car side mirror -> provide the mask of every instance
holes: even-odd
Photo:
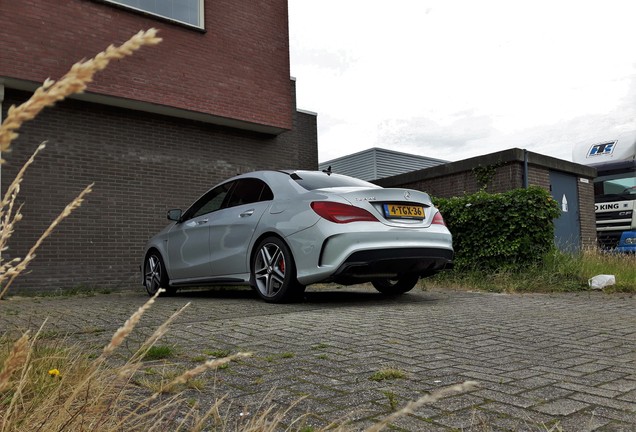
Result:
[[[180,209],[172,209],[167,211],[167,219],[172,221],[176,221],[178,222],[181,218],[182,214],[182,210]]]

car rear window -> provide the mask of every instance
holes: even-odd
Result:
[[[302,187],[307,190],[311,190],[338,187],[353,187],[380,188],[378,186],[363,180],[337,174],[321,172],[298,171],[291,174],[291,178],[295,180]]]

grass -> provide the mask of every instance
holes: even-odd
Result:
[[[588,250],[575,254],[568,254],[557,251],[553,251],[545,255],[542,262],[522,271],[501,270],[497,271],[460,271],[454,270],[441,273],[433,277],[421,280],[423,288],[443,288],[470,289],[497,292],[573,292],[590,290],[588,280],[595,275],[604,274],[610,274],[615,275],[616,285],[606,287],[603,291],[608,293],[619,292],[636,293],[636,254],[623,254],[607,253],[597,250]]]
[[[380,370],[373,373],[369,379],[373,381],[382,381],[387,380],[402,379],[406,378],[406,373],[398,369],[392,368],[386,368]]]
[[[32,298],[35,300],[40,297],[50,297],[55,298],[76,297],[80,296],[87,297],[93,297],[99,295],[103,295],[112,294],[118,291],[117,289],[101,287],[96,287],[86,284],[80,284],[67,288],[57,288],[46,291],[23,291],[19,293],[20,297]]]
[[[201,391],[205,388],[206,381],[199,378],[191,378],[187,380],[179,385],[173,385],[170,383],[186,371],[174,369],[174,365],[167,365],[159,370],[151,368],[146,369],[134,376],[132,381],[134,384],[147,389],[154,393],[159,394],[178,393],[190,389]],[[219,366],[225,366],[225,364]]]
[[[226,357],[230,354],[230,350],[224,349],[217,349],[213,350],[204,350],[203,353],[208,356],[218,358],[222,358]]]
[[[268,355],[263,358],[265,361],[270,362],[270,363],[275,361],[278,359],[289,359],[293,358],[297,355],[296,354],[292,352],[282,352],[284,353],[276,354],[272,354]]]
[[[387,398],[389,405],[389,406],[392,411],[396,410],[398,405],[399,399],[397,395],[393,392],[388,390],[387,391],[383,391],[383,393]]]
[[[320,350],[325,349],[329,347],[329,345],[325,343],[320,343],[315,345],[314,345],[310,348],[313,350]]]
[[[143,356],[143,360],[149,361],[156,360],[166,359],[175,356],[177,352],[176,348],[172,346],[166,345],[157,345],[149,348]]]

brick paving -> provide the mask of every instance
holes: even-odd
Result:
[[[249,290],[186,292],[170,298],[161,298],[143,318],[128,345],[130,350],[187,301],[191,304],[173,324],[163,343],[174,344],[179,354],[168,361],[184,368],[221,350],[253,352],[255,356],[206,375],[206,387],[191,395],[205,402],[227,394],[237,414],[265,401],[285,407],[304,397],[291,411],[289,417],[311,412],[306,424],[322,427],[334,422],[350,421],[353,431],[362,429],[391,413],[391,407],[399,407],[436,389],[468,380],[479,381],[477,390],[446,397],[392,423],[393,430],[414,431],[635,431],[636,427],[636,296],[627,294],[608,295],[601,293],[509,295],[452,291],[416,291],[394,299],[383,298],[367,286],[309,290],[303,303],[276,306],[262,302]],[[0,303],[0,325],[5,332],[18,333],[27,328],[37,328],[48,317],[42,336],[50,338],[64,337],[98,351],[116,330],[147,298],[141,290],[134,292],[68,297],[11,298]],[[390,367],[405,372],[405,378],[379,381],[369,380],[374,372]]]

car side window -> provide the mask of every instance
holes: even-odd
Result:
[[[230,207],[262,201],[273,200],[273,193],[267,184],[258,179],[247,178],[238,180],[236,186],[232,191],[226,207]]]
[[[225,207],[224,202],[234,183],[233,181],[219,186],[211,190],[198,200],[187,212],[185,219],[191,219],[220,209]]]

